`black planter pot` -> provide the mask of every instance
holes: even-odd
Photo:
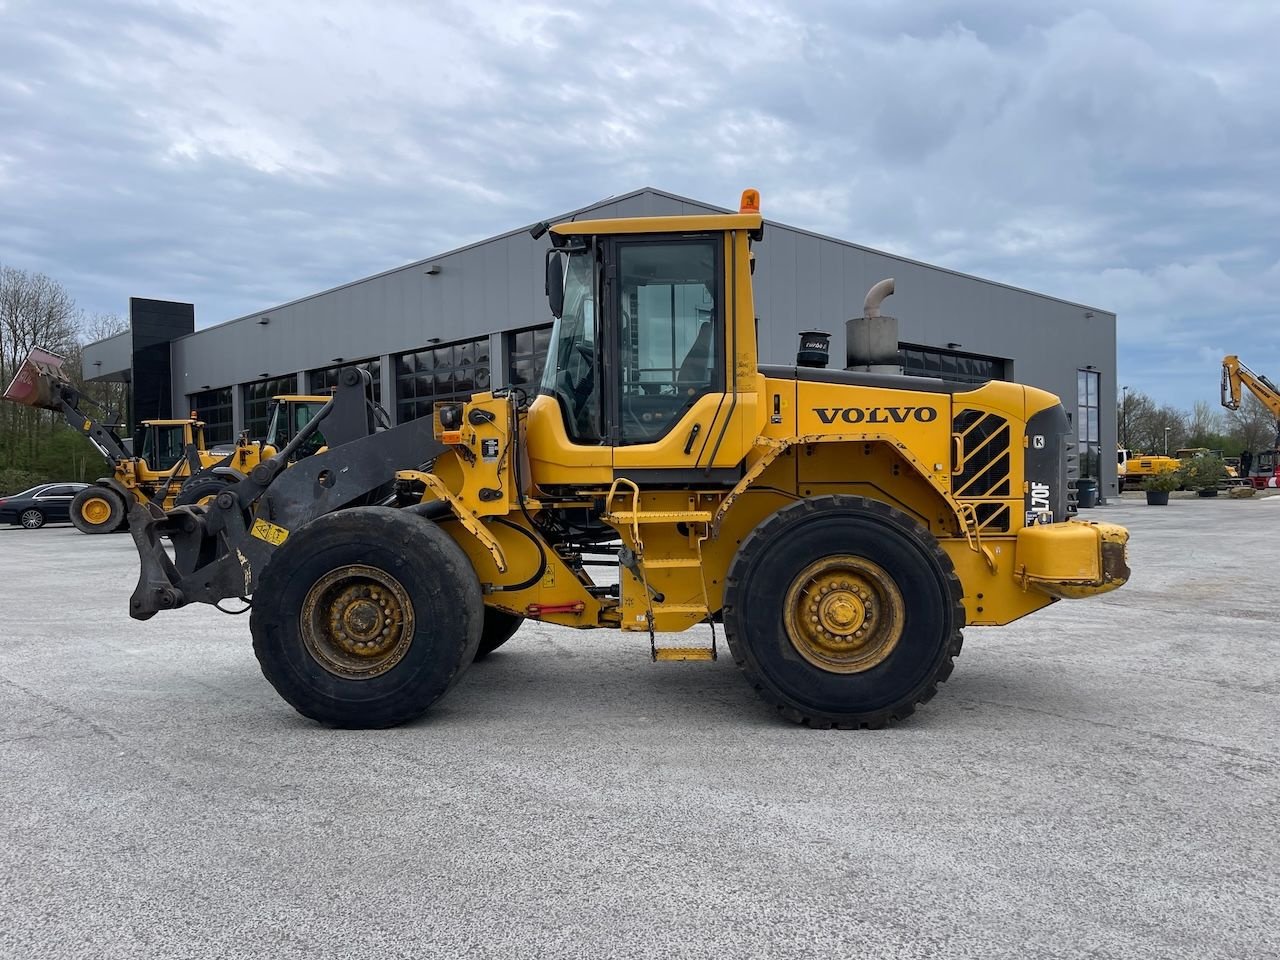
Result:
[[[1146,491],[1146,499],[1148,505],[1168,505],[1169,501],[1169,491]]]
[[[1198,497],[1215,497],[1219,494],[1217,488],[1200,489],[1198,492]]]

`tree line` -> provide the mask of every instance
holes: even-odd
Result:
[[[1149,396],[1139,391],[1126,391],[1117,401],[1118,418],[1117,433],[1120,445],[1138,454],[1154,455],[1173,452],[1181,448],[1205,448],[1222,451],[1226,456],[1237,456],[1244,451],[1255,452],[1274,449],[1278,425],[1273,415],[1251,394],[1246,394],[1238,411],[1228,411],[1200,399],[1189,412],[1169,404],[1158,404]]]
[[[89,313],[78,306],[74,298],[59,282],[45,274],[0,264],[0,390],[8,386],[30,349],[38,346],[66,358],[64,372],[89,398],[123,417],[126,384],[88,384],[82,376],[82,353],[84,345],[128,329],[126,319],[114,314]],[[100,453],[66,424],[61,414],[5,402],[0,404],[0,494],[13,493],[44,481],[92,480],[108,472]]]

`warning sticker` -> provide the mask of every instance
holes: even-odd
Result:
[[[250,530],[252,536],[275,546],[281,545],[289,536],[289,531],[282,527],[262,519],[257,519]]]

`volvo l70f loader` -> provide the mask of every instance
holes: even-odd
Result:
[[[548,233],[547,291],[556,326],[538,395],[514,389],[477,393],[469,402],[437,403],[433,415],[329,450],[286,470],[276,457],[208,504],[161,513],[138,506],[132,527],[143,564],[130,611],[139,620],[188,603],[251,597],[253,643],[265,676],[305,716],[336,727],[383,727],[414,719],[444,694],[475,659],[508,639],[523,619],[639,635],[654,660],[714,660],[722,634],[749,683],[787,718],[815,726],[877,727],[911,714],[951,672],[965,624],[1006,625],[1059,599],[1104,594],[1127,581],[1125,529],[1067,519],[1068,419],[1056,396],[1014,383],[963,384],[875,372],[758,364],[751,245],[763,235],[757,194],[748,190],[740,213],[538,225],[535,237]],[[353,409],[337,395],[311,427]],[[878,284],[869,297],[868,319],[876,320],[886,287]],[[672,646],[664,635],[700,626],[695,639]],[[823,338],[808,337],[801,358],[812,363]],[[591,577],[603,555],[610,575]],[[156,538],[172,538],[172,559]]]

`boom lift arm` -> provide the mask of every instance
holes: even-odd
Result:
[[[1276,420],[1277,434],[1274,446],[1280,449],[1280,389],[1264,375],[1256,374],[1235,355],[1224,356],[1222,364],[1221,397],[1221,406],[1234,411],[1240,408],[1242,396],[1242,386],[1250,391],[1271,413]]]

